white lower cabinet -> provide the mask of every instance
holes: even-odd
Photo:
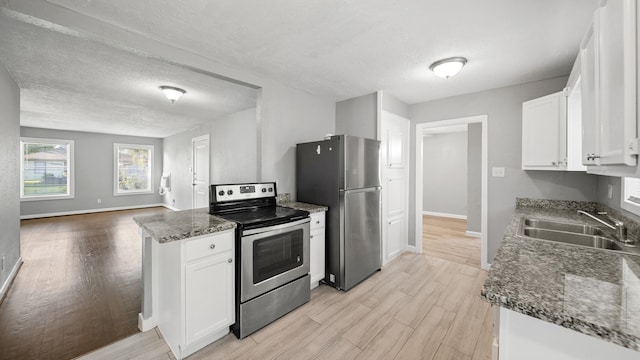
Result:
[[[234,250],[235,240],[234,230],[222,232],[158,245],[158,326],[166,341],[177,359],[186,357],[225,335],[229,332],[229,326],[235,322],[235,267]]]
[[[325,213],[323,210],[322,212],[311,213],[310,234],[310,265],[311,289],[317,287],[319,283],[325,276]]]
[[[492,358],[527,360],[552,359],[557,360],[596,360],[605,359],[630,360],[639,358],[638,352],[634,350],[548,322],[500,307],[494,307],[495,311],[499,311],[499,320],[494,326],[499,326],[498,355]]]

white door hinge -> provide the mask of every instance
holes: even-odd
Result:
[[[564,89],[563,87],[562,93],[563,91],[563,96],[568,97],[569,95],[570,89],[569,87],[565,87]]]

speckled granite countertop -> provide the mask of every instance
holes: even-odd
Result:
[[[483,297],[490,303],[632,349],[640,352],[640,256],[529,238],[518,235],[519,221],[524,216],[545,219],[597,224],[576,213],[577,209],[594,211],[600,204],[580,202],[555,202],[519,199],[514,217],[507,229],[501,246],[493,262],[482,292]]]
[[[307,211],[310,213],[314,213],[318,212],[327,211],[328,207],[320,205],[309,204],[300,202],[292,201],[289,193],[285,193],[283,194],[279,194],[277,198],[277,205],[284,207]]]
[[[201,208],[197,209],[180,211],[156,215],[140,217],[134,217],[134,221],[148,233],[151,237],[155,239],[160,243],[164,243],[218,232],[236,228],[236,223],[208,214],[209,208]]]

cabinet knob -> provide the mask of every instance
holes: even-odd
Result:
[[[317,221],[316,220],[316,224],[319,224],[321,222]]]
[[[233,261],[230,257],[228,260],[228,263],[231,263]]]
[[[556,166],[557,163],[555,162],[550,163],[553,165],[551,166]]]
[[[310,239],[314,238],[313,237],[313,235],[310,235]]]
[[[211,244],[210,247],[210,249],[215,249],[215,244]]]

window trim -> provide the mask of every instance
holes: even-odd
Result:
[[[620,194],[621,208],[634,214],[640,216],[640,204],[637,204],[624,200],[628,197],[626,196],[627,190],[627,179],[634,179],[634,181],[640,181],[640,179],[635,178],[621,177],[621,189]]]
[[[113,160],[114,158],[113,167],[114,171],[113,176],[113,195],[116,196],[138,195],[145,194],[154,194],[154,188],[153,174],[154,166],[154,145],[118,143],[114,143]],[[144,149],[149,151],[149,189],[139,190],[131,190],[125,191],[119,190],[118,185],[119,166],[118,165],[118,151],[120,147],[124,147],[134,149]]]
[[[74,140],[26,137],[20,137],[20,144],[20,202],[32,201],[53,200],[71,199],[75,198],[75,175]],[[57,144],[68,145],[67,186],[67,194],[54,195],[50,194],[38,196],[39,195],[27,196],[24,195],[24,144]]]

